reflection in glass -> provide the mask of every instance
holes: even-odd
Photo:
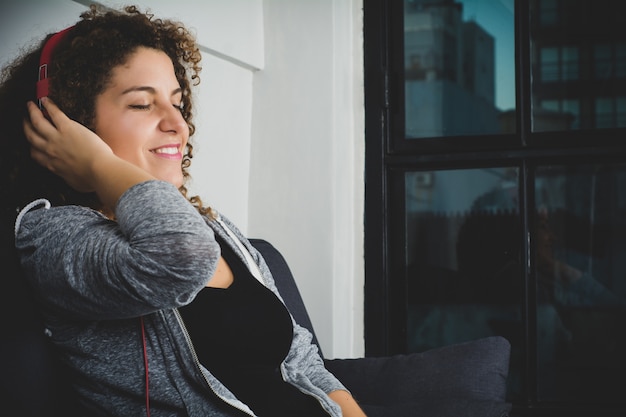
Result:
[[[534,132],[624,127],[625,109],[618,103],[626,97],[626,33],[623,29],[624,20],[620,2],[587,0],[564,1],[552,0],[531,0],[531,13],[532,127]]]
[[[518,167],[500,167],[499,168],[409,172],[405,174],[406,228],[406,264],[408,300],[407,312],[407,351],[418,351],[492,335],[502,335],[512,343],[510,395],[514,397],[520,393],[522,369],[522,326],[521,319],[522,283],[521,266],[522,240],[518,194]]]
[[[404,0],[405,125],[405,138],[422,138],[509,133],[515,119],[514,20],[513,0],[502,0],[491,2],[476,0]]]
[[[533,238],[537,279],[537,326],[538,396],[539,400],[594,401],[619,400],[626,391],[623,375],[626,370],[626,329],[623,325],[626,321],[626,206],[626,164],[617,165],[557,166],[542,167],[537,171]]]
[[[596,128],[626,127],[626,97],[598,97],[595,101],[595,112]]]

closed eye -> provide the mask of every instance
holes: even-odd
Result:
[[[133,104],[128,106],[133,109],[144,110],[148,110],[150,109],[150,105],[145,105]]]

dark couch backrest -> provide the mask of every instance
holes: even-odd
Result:
[[[262,255],[271,271],[279,291],[287,307],[299,325],[308,329],[313,335],[313,339],[320,350],[320,355],[322,353],[314,331],[313,326],[296,283],[289,267],[286,261],[282,255],[272,244],[265,240],[261,239],[250,239],[251,243]]]
[[[0,339],[0,399],[4,415],[29,417],[42,416],[69,416],[68,387],[51,345],[44,335],[42,323],[35,304],[19,272],[14,260],[7,259],[5,274],[3,278],[3,291],[0,297],[0,322],[1,326]]]

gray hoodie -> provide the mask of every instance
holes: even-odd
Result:
[[[25,275],[39,300],[45,317],[46,332],[72,373],[74,389],[93,415],[120,416],[146,415],[146,358],[148,371],[150,416],[237,416],[254,414],[199,363],[176,308],[191,302],[213,274],[221,251],[213,234],[222,236],[246,262],[242,248],[246,247],[265,285],[277,293],[271,273],[261,256],[226,218],[211,220],[200,215],[172,184],[160,181],[148,181],[130,188],[119,200],[115,211],[116,221],[112,221],[91,209],[75,206],[48,207],[22,211],[16,224],[16,245]],[[340,408],[325,394],[345,387],[325,369],[310,332],[294,323],[294,334],[290,351],[281,366],[283,378],[304,392],[317,398],[331,416],[341,416]]]

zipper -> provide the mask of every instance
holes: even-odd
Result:
[[[256,416],[248,410],[242,408],[239,404],[235,404],[218,394],[215,390],[202,370],[200,362],[192,342],[189,334],[187,330],[182,317],[177,309],[172,309],[183,333],[187,344],[190,350],[195,364],[198,370],[202,376],[207,385],[214,395],[219,398],[226,403],[244,413],[253,417]]]
[[[265,286],[267,286],[264,281],[261,271],[258,265],[254,260],[251,255],[250,251],[246,248],[236,234],[224,223],[220,217],[217,217],[216,220],[231,239],[236,245],[240,251],[243,257],[250,272],[259,282]]]
[[[321,407],[328,415],[330,417],[333,415],[332,412],[327,409],[323,400],[315,393],[306,391],[302,388],[287,381],[291,379],[286,376],[282,362],[279,368],[282,378],[285,383],[289,384],[297,389],[304,394],[309,396],[314,399],[319,403]]]

